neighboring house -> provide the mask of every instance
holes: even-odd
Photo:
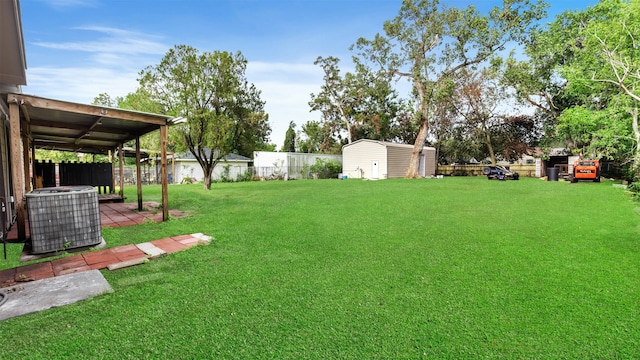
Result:
[[[254,154],[254,174],[262,178],[281,178],[286,180],[291,179],[300,179],[305,178],[307,174],[302,173],[308,167],[315,164],[318,159],[342,163],[342,155],[306,153],[276,152],[256,151]]]
[[[175,173],[173,177],[173,183],[180,184],[188,178],[197,181],[203,181],[204,177],[204,173],[202,168],[193,155],[190,153],[177,154],[174,163]],[[237,154],[229,154],[217,163],[213,170],[211,180],[213,181],[220,180],[228,167],[229,171],[227,175],[230,179],[237,180],[238,176],[245,174],[248,170],[251,159]]]
[[[343,146],[343,175],[352,178],[374,179],[397,178],[404,177],[407,171],[414,146],[410,145],[386,142],[375,140],[362,139]],[[423,147],[420,162],[420,176],[434,176],[436,170],[435,147]]]

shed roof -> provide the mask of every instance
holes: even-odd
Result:
[[[228,162],[231,161],[246,162],[250,162],[253,160],[249,158],[238,154],[230,153],[223,157],[223,160]],[[180,153],[175,155],[176,161],[192,160],[196,160],[194,155],[190,152],[186,152],[184,153]]]
[[[124,143],[169,124],[173,118],[169,116],[92,105],[88,105],[44,98],[25,94],[5,93],[7,103],[17,103],[20,107],[20,120],[29,127],[27,132],[31,137],[36,148],[44,149],[93,153],[105,153]]]
[[[386,147],[393,147],[408,148],[412,148],[415,146],[414,145],[389,142],[377,140],[367,139],[361,139],[353,142],[349,144],[344,145],[343,148],[354,145],[359,143],[364,142],[376,143]],[[435,150],[435,148],[426,146],[422,148],[425,149]]]

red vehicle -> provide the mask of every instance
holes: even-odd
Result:
[[[573,173],[571,179],[572,182],[577,182],[580,180],[591,180],[595,182],[600,182],[600,167],[599,160],[588,160],[584,159],[582,160],[575,160],[573,167]]]

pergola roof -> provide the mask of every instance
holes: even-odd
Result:
[[[90,153],[105,153],[109,150],[113,150],[121,144],[158,129],[164,125],[169,125],[172,117],[168,116],[93,105],[88,105],[44,98],[25,94],[7,93],[7,103],[17,103],[20,107],[21,122],[29,127],[25,132],[32,140],[35,148]]]

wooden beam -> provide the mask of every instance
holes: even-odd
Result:
[[[63,122],[59,122],[36,119],[31,119],[31,126],[38,127],[55,128],[71,130],[84,131],[88,131],[92,129],[86,126],[73,123]],[[123,137],[127,137],[134,136],[130,133],[124,132],[122,128],[109,127],[101,125],[98,129],[94,130],[97,132],[111,134],[117,134]],[[97,122],[93,124],[100,125]],[[95,126],[92,127],[95,129]]]
[[[26,240],[26,234],[25,201],[25,191],[23,157],[20,125],[21,126],[19,106],[18,102],[10,102],[9,106],[11,162],[14,165],[11,170],[13,186],[14,205],[16,212],[16,221],[18,236],[18,240]]]
[[[152,124],[159,125],[167,125],[169,117],[159,115],[125,110],[92,105],[88,105],[68,102],[43,98],[21,94],[14,94],[10,93],[8,95],[8,102],[12,102],[25,103],[29,106],[45,109],[76,113],[93,115],[98,117],[102,116],[110,118],[114,118]]]
[[[123,144],[119,144],[119,160],[120,180],[120,186],[119,193],[121,198],[124,199],[124,159],[123,148]]]
[[[36,151],[35,146],[33,142],[31,142],[30,153],[31,151],[31,158],[30,156],[31,162],[31,171],[32,177],[33,175],[31,186],[32,184],[32,189],[33,189],[37,188],[36,183],[36,178],[37,174],[36,169]]]
[[[111,165],[111,176],[112,174],[111,181],[110,194],[115,194],[115,159],[114,152],[115,154],[115,149],[113,150],[109,150],[108,154],[108,158]]]
[[[81,134],[76,135],[70,134],[65,135],[61,134],[46,133],[42,132],[43,133],[33,133],[32,136],[34,140],[50,141],[54,141],[72,144],[81,144],[82,141],[90,141],[101,142],[107,145],[111,145],[127,141],[122,138],[111,136],[107,133],[93,132],[88,132]]]
[[[23,145],[22,143],[23,157],[23,164],[22,164],[24,168],[23,172],[24,176],[25,192],[28,192],[32,190],[31,182],[30,152],[31,148],[29,138],[25,133],[23,133],[22,139]]]
[[[136,169],[137,183],[138,211],[143,211],[142,196],[142,178],[141,167],[140,144],[140,139],[138,136],[135,143],[136,145]]]
[[[112,140],[112,138],[111,137],[105,138],[106,137],[95,136],[96,133],[100,134],[100,131],[94,131],[94,130],[97,126],[102,125],[102,121],[103,117],[99,117],[87,128],[85,129],[83,134],[79,136],[75,142],[77,145],[83,138],[99,140],[102,139]]]
[[[95,152],[96,149],[101,153],[106,153],[112,148],[107,146],[92,145],[88,145],[68,143],[64,143],[52,141],[40,140],[35,140],[33,145],[37,148],[41,148],[54,150],[69,151],[77,151],[84,150],[89,153]]]
[[[167,221],[169,219],[168,198],[168,183],[167,160],[167,152],[166,150],[168,133],[166,125],[160,127],[160,136],[161,158],[161,167],[162,189],[162,199],[163,217],[163,221]]]

